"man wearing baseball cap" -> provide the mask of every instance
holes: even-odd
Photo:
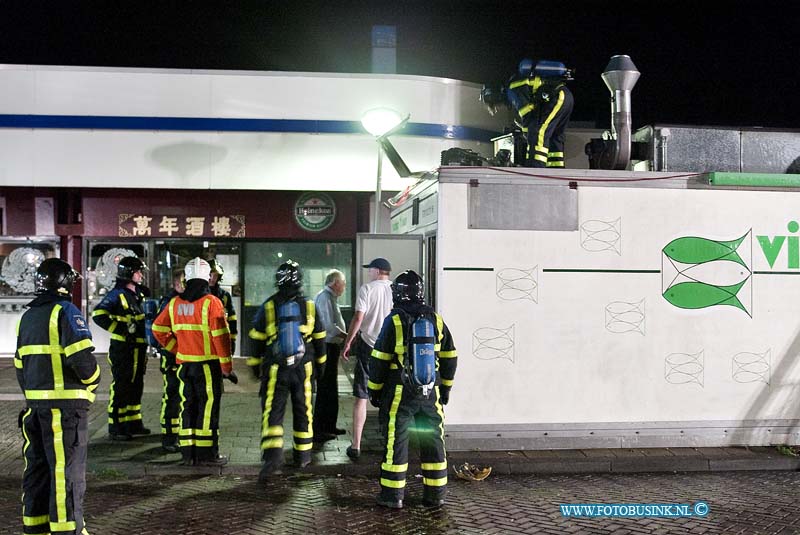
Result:
[[[374,345],[385,317],[389,315],[393,305],[390,275],[392,265],[384,258],[376,258],[363,267],[368,269],[369,282],[360,287],[356,301],[355,310],[341,356],[345,361],[349,361],[351,348],[355,339],[354,352],[357,358],[354,371],[353,393],[356,399],[353,408],[353,434],[352,443],[345,452],[353,461],[360,457],[360,444],[366,417],[367,402],[369,397],[369,392],[367,388],[369,361]]]

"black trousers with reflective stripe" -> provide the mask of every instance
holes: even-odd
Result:
[[[324,374],[317,379],[317,389],[313,415],[313,423],[314,433],[334,433],[336,428],[338,413],[338,366],[340,351],[340,346],[336,344],[326,344],[326,351],[327,357]]]
[[[112,379],[108,409],[108,430],[110,434],[118,434],[135,433],[143,429],[141,410],[141,402],[142,398],[147,359],[146,345],[132,344],[111,340],[108,358],[111,367]]]
[[[86,486],[85,477],[88,440],[88,410],[77,408],[28,408],[23,419],[23,426],[25,469],[23,475],[23,534],[79,534],[84,530],[83,503]]]
[[[551,115],[558,103],[558,92],[553,93],[551,100],[542,104],[535,116],[535,120],[528,127],[529,154],[528,166],[541,168],[546,167],[564,167],[565,131],[573,110],[574,100],[571,92],[566,88],[562,88],[564,99],[559,108],[551,118]]]
[[[163,372],[163,384],[160,419],[162,441],[165,445],[170,444],[178,439],[180,428],[180,382],[177,375],[177,370],[166,367]]]
[[[443,426],[444,415],[442,407],[438,400],[438,386],[428,399],[416,396],[410,389],[390,382],[384,385],[379,416],[382,430],[385,434],[385,449],[380,476],[381,494],[383,498],[391,500],[403,499],[404,494],[409,453],[408,449],[410,434],[413,427],[419,443],[424,493],[430,499],[443,498],[446,491],[447,471]]]
[[[178,375],[181,387],[181,424],[179,444],[183,459],[199,461],[214,459],[218,454],[219,423],[222,389],[222,373],[218,360],[213,361],[184,363],[179,366]]]
[[[260,391],[262,407],[262,424],[261,447],[265,471],[278,470],[283,463],[283,422],[287,399],[291,396],[294,446],[293,454],[295,462],[310,461],[313,444],[311,389],[312,362],[306,362],[290,368],[273,364],[267,368],[267,372],[263,377]]]

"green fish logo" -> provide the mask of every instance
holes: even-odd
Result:
[[[671,305],[685,309],[701,309],[721,305],[734,306],[752,317],[751,311],[752,247],[751,230],[738,239],[722,241],[693,236],[677,238],[665,246],[662,251],[662,295]]]

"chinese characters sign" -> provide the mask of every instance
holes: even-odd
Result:
[[[119,214],[118,233],[119,237],[158,237],[162,238],[179,237],[242,238],[246,236],[245,215],[217,215],[211,216],[199,215],[187,216]]]

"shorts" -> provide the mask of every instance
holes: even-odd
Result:
[[[369,361],[373,348],[364,341],[359,334],[356,338],[356,345],[355,349],[356,361],[354,371],[353,390],[353,394],[357,399],[369,399],[368,384],[368,379]]]

